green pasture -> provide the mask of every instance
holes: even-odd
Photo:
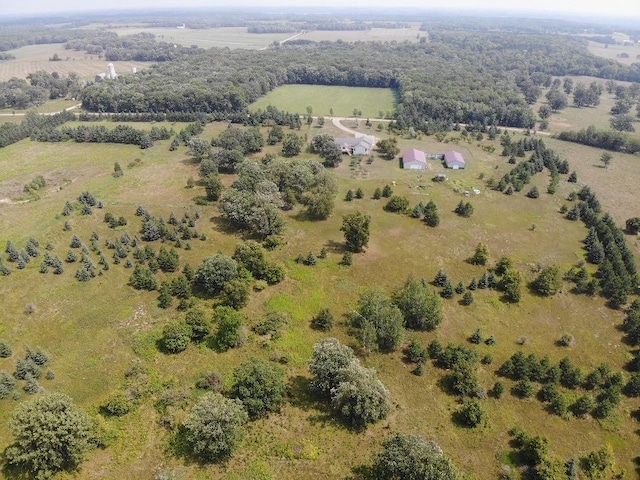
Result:
[[[351,474],[351,467],[365,462],[391,432],[417,433],[436,441],[470,479],[496,478],[510,450],[507,430],[515,425],[549,438],[550,449],[561,458],[588,453],[608,443],[613,446],[618,466],[633,473],[637,446],[637,425],[628,415],[639,407],[637,400],[623,399],[612,420],[600,424],[594,420],[564,419],[548,414],[538,400],[519,400],[507,392],[513,384],[507,379],[504,398],[482,400],[490,424],[472,431],[454,426],[450,416],[460,405],[437,385],[444,372],[427,363],[424,376],[414,376],[399,352],[388,354],[358,352],[363,364],[375,368],[392,395],[394,407],[388,418],[358,434],[331,416],[329,408],[308,395],[306,361],[316,340],[332,335],[357,349],[345,317],[365,288],[379,287],[390,293],[410,276],[431,281],[441,267],[455,283],[481,277],[485,269],[465,262],[480,242],[488,244],[491,264],[504,255],[510,256],[527,281],[534,278],[537,267],[555,264],[564,270],[583,259],[582,241],[588,232],[582,223],[565,220],[558,212],[568,194],[586,182],[596,190],[605,210],[613,210],[617,220],[629,212],[615,209],[632,201],[619,185],[637,178],[631,156],[614,155],[610,170],[599,169],[596,150],[549,140],[549,144],[578,171],[579,185],[561,182],[556,195],[546,195],[547,173],[532,178],[542,195],[537,199],[526,198],[525,191],[509,196],[488,189],[485,182],[492,177],[498,179],[511,168],[496,141],[467,141],[454,131],[441,143],[433,137],[399,138],[400,149],[417,148],[430,153],[459,150],[468,162],[465,170],[449,171],[433,160],[425,172],[400,170],[398,161],[378,157],[346,158],[334,172],[339,188],[333,215],[327,221],[308,221],[299,207],[284,213],[287,224],[284,245],[266,255],[286,267],[285,281],[252,294],[244,313],[249,334],[244,347],[220,354],[203,343],[175,356],[162,353],[155,346],[167,321],[183,316],[174,306],[164,311],[156,306],[158,292],[139,292],[126,285],[131,270],[110,262],[110,270],[84,284],[74,279],[76,264],[66,264],[63,275],[40,274],[39,258],[0,280],[0,336],[14,346],[14,357],[0,360],[0,370],[13,371],[15,360],[29,346],[40,346],[51,354],[55,380],[40,382],[48,390],[66,392],[99,420],[110,436],[109,447],[91,453],[78,474],[84,478],[152,478],[160,471],[187,479],[344,478]],[[129,145],[49,144],[26,140],[0,150],[0,197],[0,246],[10,239],[21,249],[29,235],[53,245],[53,253],[64,259],[73,234],[88,244],[92,232],[98,233],[101,245],[125,233],[139,236],[140,218],[133,214],[141,204],[154,216],[200,212],[196,228],[208,238],[191,240],[192,250],[180,249],[180,263],[197,266],[204,257],[220,251],[230,255],[243,234],[230,233],[215,204],[197,206],[193,201],[204,194],[203,187],[185,188],[188,177],[198,178],[197,166],[186,160],[186,146],[169,153],[170,140],[157,142],[147,151]],[[619,371],[630,357],[617,328],[624,314],[606,308],[604,299],[572,295],[567,283],[555,298],[537,298],[526,291],[517,305],[503,303],[495,290],[476,290],[472,306],[461,307],[458,295],[444,303],[444,322],[433,332],[407,332],[406,339],[416,338],[425,346],[433,339],[470,345],[466,339],[477,329],[496,338],[496,345],[475,347],[483,354],[492,354],[493,364],[480,366],[480,382],[488,390],[497,379],[494,371],[516,351],[546,355],[555,363],[565,355],[587,370],[604,361]],[[228,386],[234,366],[252,356],[280,361],[286,372],[290,395],[282,412],[249,424],[246,438],[232,459],[220,465],[196,465],[172,454],[172,433],[158,423],[179,424],[197,394],[193,389],[197,376],[208,369],[219,372]],[[148,369],[146,393],[139,408],[118,420],[98,416],[98,405],[125,385],[124,372],[137,362]],[[431,229],[418,219],[383,211],[386,199],[372,200],[373,191],[388,184],[413,205],[434,200],[440,212],[440,226]],[[371,237],[365,253],[354,255],[353,267],[340,266],[345,241],[340,230],[343,215],[357,210],[371,215]],[[268,310],[284,311],[290,319],[279,340],[267,341],[250,330]],[[64,204],[88,189],[106,205],[85,217],[77,211],[67,218],[60,215]],[[10,202],[35,175],[43,175],[48,184],[40,200],[24,203]],[[303,112],[311,104],[315,115],[329,112],[316,87],[300,87],[308,92],[300,109],[272,102],[281,109]],[[28,396],[22,392],[20,400],[0,400],[0,451],[12,441],[6,422],[16,404]],[[324,306],[332,311],[337,322],[329,334],[311,330],[309,320]],[[327,247],[328,256],[311,268],[293,262],[299,254],[317,253]],[[154,406],[157,399],[170,394],[187,398],[161,414]],[[124,216],[129,223],[115,232],[102,221],[105,211]],[[476,212],[469,218],[460,218],[452,211],[460,200],[472,202]],[[368,108],[382,109],[380,100],[359,108],[349,87],[345,109]],[[333,125],[305,127],[297,134],[340,132]],[[577,345],[566,349],[554,344],[564,332],[575,336]],[[203,137],[209,140],[227,126],[226,122],[208,125]],[[344,201],[347,190],[363,188],[364,199]],[[120,179],[112,176],[114,161],[120,162],[125,173]],[[358,130],[385,138],[375,127],[367,129],[361,120]],[[446,173],[448,181],[436,184],[431,180],[436,173]],[[392,92],[380,90],[388,97],[385,109],[393,109]],[[35,313],[24,314],[28,302],[36,305]],[[222,175],[223,183],[230,186],[235,176]],[[212,300],[196,299],[206,310]],[[74,230],[62,231],[66,219]],[[517,344],[520,337],[528,337],[526,345]],[[481,194],[464,195],[475,187]],[[278,153],[279,145],[264,150]],[[481,149],[493,145],[494,154]]]
[[[308,106],[312,107],[312,114],[318,116],[328,116],[333,109],[333,116],[353,117],[355,109],[362,111],[361,118],[378,118],[382,112],[385,117],[390,117],[395,109],[395,99],[394,92],[390,89],[366,88],[360,87],[316,86],[308,85],[286,85],[277,88],[249,106],[251,110],[264,109],[270,105],[285,111],[306,114]]]

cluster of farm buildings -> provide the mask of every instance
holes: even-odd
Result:
[[[466,163],[462,155],[456,151],[449,151],[443,154],[425,154],[425,152],[415,149],[404,150],[402,154],[402,160],[403,168],[413,170],[415,169],[422,170],[427,168],[427,159],[435,159],[444,161],[444,165],[448,168],[456,170],[465,168]]]
[[[402,164],[404,169],[419,170],[427,169],[428,164],[427,159],[443,161],[446,167],[452,169],[464,169],[466,165],[463,155],[456,151],[449,151],[445,153],[425,154],[425,152],[415,149],[407,149],[402,154]],[[375,137],[366,135],[361,135],[356,137],[342,137],[334,139],[335,144],[338,146],[343,154],[354,155],[368,155],[375,145]]]

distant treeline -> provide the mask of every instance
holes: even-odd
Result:
[[[7,53],[0,53],[0,61],[8,60],[12,60],[16,58],[14,55]]]
[[[561,132],[556,135],[558,139],[618,152],[635,153],[640,152],[640,139],[628,135],[617,131],[611,130],[598,129],[594,126],[590,126],[579,131],[567,131]]]
[[[0,125],[0,147],[4,147],[29,137],[37,130],[48,129],[52,129],[61,125],[69,121],[75,120],[75,115],[67,110],[58,114],[52,115],[39,115],[33,111],[26,114],[24,120],[18,124],[6,122]]]
[[[0,51],[5,51],[14,49],[29,45],[42,44],[61,44],[77,38],[89,38],[98,32],[91,30],[74,30],[60,29],[48,27],[31,27],[7,25],[2,25],[0,28]]]
[[[246,28],[248,33],[259,34],[286,33],[294,33],[302,29],[302,25],[298,24],[298,25],[278,23],[272,24],[266,24],[262,23],[260,24],[252,25]]]
[[[177,45],[164,42],[157,42],[154,35],[150,33],[141,33],[128,36],[120,37],[114,32],[103,31],[98,34],[89,38],[74,39],[65,43],[65,49],[72,49],[78,51],[84,51],[92,55],[103,55],[106,61],[153,61],[157,62],[172,61],[183,55],[198,53],[203,51],[196,47],[187,48]]]
[[[456,16],[434,15],[422,22],[421,30],[425,31],[446,30],[459,30],[493,32],[499,31],[506,32],[536,34],[556,34],[561,33],[582,34],[586,32],[594,34],[608,34],[613,32],[612,26],[608,26],[603,23],[597,24],[586,21],[569,21],[557,19],[549,19],[518,17],[508,17]]]

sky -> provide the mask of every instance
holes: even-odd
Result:
[[[494,10],[544,12],[548,13],[561,12],[627,17],[640,17],[640,0],[538,0],[532,1],[496,0],[325,0],[315,5],[325,7],[376,8],[400,8],[443,9],[463,11]],[[0,14],[41,14],[53,12],[84,11],[99,9],[111,9],[205,7],[213,8],[218,7],[267,7],[271,8],[281,6],[305,8],[315,4],[306,0],[235,0],[231,2],[220,0],[104,0],[100,2],[93,0],[24,0],[20,1],[0,0]]]

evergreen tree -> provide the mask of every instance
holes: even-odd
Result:
[[[434,202],[431,200],[426,206],[424,210],[424,219],[425,223],[429,226],[434,227],[438,226],[440,221],[437,208]]]

